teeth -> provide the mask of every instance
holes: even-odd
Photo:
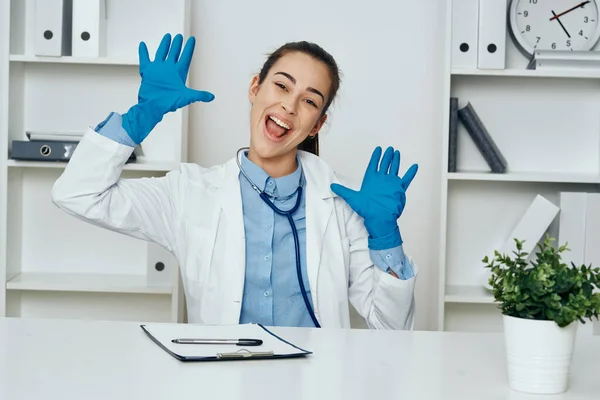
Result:
[[[268,117],[275,122],[275,123],[281,127],[285,128],[285,129],[289,130],[291,127],[276,117],[272,116]]]

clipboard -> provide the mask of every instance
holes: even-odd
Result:
[[[177,360],[185,362],[243,360],[297,358],[313,354],[312,352],[299,347],[282,338],[260,324],[247,324],[220,326],[209,326],[189,324],[177,324],[160,323],[156,324],[143,324],[139,326],[154,343]],[[262,344],[255,346],[247,346],[232,344],[181,344],[172,342],[178,338],[209,338],[218,339],[229,338],[233,339],[240,338],[259,338]]]

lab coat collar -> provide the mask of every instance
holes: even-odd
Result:
[[[298,158],[297,159],[298,166],[295,171],[288,175],[277,178],[270,177],[263,169],[247,158],[247,152],[243,152],[240,156],[240,162],[244,171],[248,177],[257,187],[260,191],[265,191],[270,195],[274,195],[275,187],[277,190],[276,197],[287,197],[292,195],[297,191],[302,175],[302,164]],[[266,185],[269,179],[275,182],[275,185]],[[244,179],[244,175],[240,174],[240,179]]]
[[[306,151],[298,150],[297,154],[304,174],[307,188],[306,190],[315,193],[318,198],[325,199],[337,197],[330,187],[331,183],[341,183],[330,167],[319,157]],[[222,166],[223,170],[223,175],[219,174],[214,174],[211,184],[216,187],[224,187],[229,186],[231,190],[239,192],[239,182],[240,172],[235,157],[229,160]]]

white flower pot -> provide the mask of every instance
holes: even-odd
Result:
[[[530,320],[503,315],[508,382],[511,389],[523,392],[541,394],[555,394],[565,392],[568,388],[568,382],[573,351],[578,325],[577,321],[562,329],[553,321]]]

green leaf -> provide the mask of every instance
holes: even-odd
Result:
[[[494,300],[503,314],[530,319],[553,320],[560,326],[565,326],[572,322],[599,317],[600,313],[600,293],[594,293],[595,288],[600,288],[600,267],[589,265],[578,266],[573,263],[568,264],[563,261],[561,253],[569,250],[568,243],[555,247],[553,243],[555,239],[546,234],[544,240],[536,245],[537,251],[531,261],[527,261],[529,254],[522,251],[524,241],[514,238],[515,250],[506,254],[501,254],[496,250],[494,259],[490,261],[487,256],[482,259],[486,268],[490,269],[491,275],[488,281],[492,289]]]

